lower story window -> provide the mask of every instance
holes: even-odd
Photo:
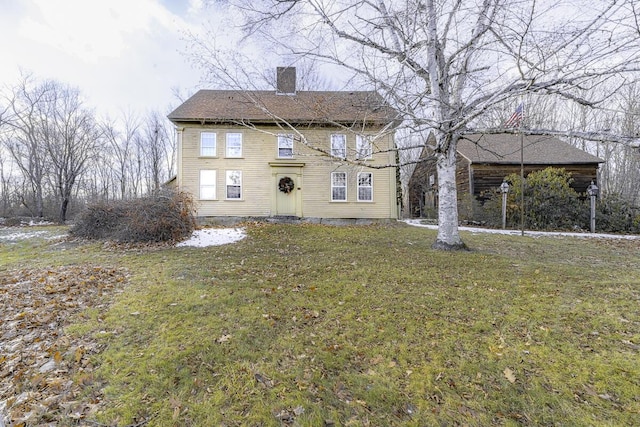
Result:
[[[357,181],[358,193],[358,201],[373,201],[373,177],[372,173],[366,172],[358,173]]]
[[[205,200],[216,200],[216,170],[200,170],[199,193],[200,199]]]
[[[331,201],[347,201],[346,172],[333,172],[331,175]]]
[[[242,198],[242,171],[238,170],[227,170],[226,173],[226,199],[232,199],[237,200]]]

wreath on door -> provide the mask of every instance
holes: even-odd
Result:
[[[286,194],[289,194],[294,189],[295,185],[294,181],[289,177],[284,177],[279,180],[278,187],[280,191]]]

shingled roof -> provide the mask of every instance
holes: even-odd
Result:
[[[279,94],[269,91],[248,91],[200,90],[171,113],[167,117],[174,122],[227,123],[245,122],[256,123],[270,123],[286,121],[293,124],[330,123],[351,124],[355,123],[382,124],[392,123],[396,116],[396,112],[383,99],[380,95],[372,91],[358,91],[354,92],[338,91],[299,91],[294,94]]]
[[[473,164],[521,164],[521,146],[520,135],[512,134],[472,134],[460,139],[457,146],[457,152]],[[603,160],[554,137],[533,135],[525,135],[523,144],[524,150],[524,164],[546,164],[550,165],[567,164],[576,164],[603,163]]]

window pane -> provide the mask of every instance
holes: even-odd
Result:
[[[334,201],[344,201],[347,199],[346,188],[346,172],[334,172],[331,176],[331,199]]]
[[[346,158],[346,136],[342,134],[331,134],[331,155],[337,157],[342,158]]]
[[[293,135],[278,135],[278,157],[284,158],[288,158],[293,157]]]
[[[370,140],[366,136],[358,135],[356,137],[356,143],[357,159],[367,159],[372,157],[372,145]]]
[[[370,187],[359,187],[358,192],[358,200],[361,201],[371,201],[372,199],[372,188]]]
[[[372,173],[359,173],[357,178],[358,182],[358,201],[372,201],[373,192],[372,185]]]
[[[346,180],[346,174],[344,173],[333,173],[332,176],[332,185],[335,186],[345,186]]]
[[[334,187],[332,190],[332,200],[346,200],[346,188],[342,187]]]
[[[293,157],[293,150],[289,148],[279,148],[278,153],[278,157],[286,158]]]
[[[216,156],[216,134],[211,132],[201,132],[201,139],[200,156]]]
[[[216,170],[200,170],[200,199],[206,199],[210,200],[216,198]]]
[[[227,149],[226,156],[229,157],[242,157],[242,133],[226,133],[226,151]]]
[[[358,176],[358,185],[363,186],[371,186],[371,181],[372,175],[369,173],[360,173]]]
[[[241,171],[235,170],[231,171],[227,171],[227,185],[241,185]]]
[[[226,199],[241,199],[242,195],[242,172],[238,170],[233,170],[229,171],[226,171]]]
[[[227,199],[241,199],[241,187],[239,186],[227,186]]]

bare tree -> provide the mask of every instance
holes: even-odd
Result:
[[[19,83],[8,90],[5,99],[7,106],[7,110],[4,115],[5,126],[8,130],[2,134],[2,142],[5,146],[18,167],[28,182],[30,197],[25,200],[25,193],[21,195],[22,202],[36,217],[44,217],[44,187],[48,164],[46,160],[47,154],[42,142],[41,121],[46,109],[45,105],[51,97],[51,84],[46,82],[39,85],[31,75],[23,75]]]
[[[558,95],[568,102],[598,108],[603,104],[595,89],[616,77],[625,77],[626,82],[638,79],[640,68],[640,41],[634,0],[595,1],[587,5],[582,2],[499,0],[466,1],[458,0],[417,0],[395,1],[373,0],[339,0],[328,2],[317,0],[231,0],[243,18],[246,39],[270,45],[274,51],[292,58],[310,58],[339,67],[352,84],[360,83],[376,89],[395,107],[407,127],[416,130],[431,129],[436,139],[432,148],[437,160],[439,203],[439,228],[435,248],[450,249],[465,247],[458,231],[457,197],[455,181],[457,141],[467,134],[481,132],[504,132],[501,128],[483,128],[481,118],[501,105],[519,103],[528,95]],[[201,64],[210,76],[237,88],[238,73],[251,74],[247,69],[232,71],[215,45],[201,39],[193,41]],[[640,145],[635,139],[604,132],[600,129],[537,129],[520,129],[526,133],[574,136]],[[236,50],[251,44],[245,44],[232,47]]]
[[[640,180],[640,150],[634,149],[624,145],[614,145],[609,147],[608,154],[611,160],[607,165],[606,171],[610,173],[606,182],[609,192],[615,193],[623,197],[633,204],[637,206],[640,201],[640,189],[637,184]],[[614,110],[616,114],[611,123],[611,127],[618,126],[618,132],[629,137],[640,137],[640,83],[629,86],[617,94]]]
[[[170,164],[172,160],[173,152],[169,131],[167,128],[168,121],[157,111],[152,111],[148,115],[144,125],[143,136],[144,134],[144,144],[142,147],[145,153],[144,159],[147,178],[147,189],[150,191],[156,191],[160,188],[161,184],[169,179],[171,168]]]
[[[108,162],[118,184],[119,197],[123,199],[131,195],[131,182],[136,178],[131,175],[134,173],[132,163],[134,142],[140,131],[141,123],[139,118],[134,114],[130,112],[123,112],[120,121],[113,121],[108,118],[102,126],[105,139],[108,145],[108,151],[110,158]]]
[[[45,195],[58,200],[58,219],[63,223],[66,219],[67,209],[75,190],[76,183],[88,166],[99,136],[95,123],[93,112],[83,107],[79,90],[51,80],[41,82],[29,75],[24,75],[19,83],[8,91],[5,100],[8,106],[5,116],[7,131],[2,134],[2,141],[24,178],[30,190],[20,192],[23,204],[37,217],[44,217]]]
[[[58,219],[61,223],[66,221],[68,207],[78,181],[89,165],[89,161],[95,156],[101,134],[92,111],[84,107],[79,90],[59,83],[53,82],[50,87],[54,96],[50,99],[46,113],[42,118],[42,136],[51,166],[51,174],[59,204]]]
[[[11,205],[11,179],[12,173],[10,165],[7,160],[8,154],[3,146],[0,145],[0,216],[6,216]]]

